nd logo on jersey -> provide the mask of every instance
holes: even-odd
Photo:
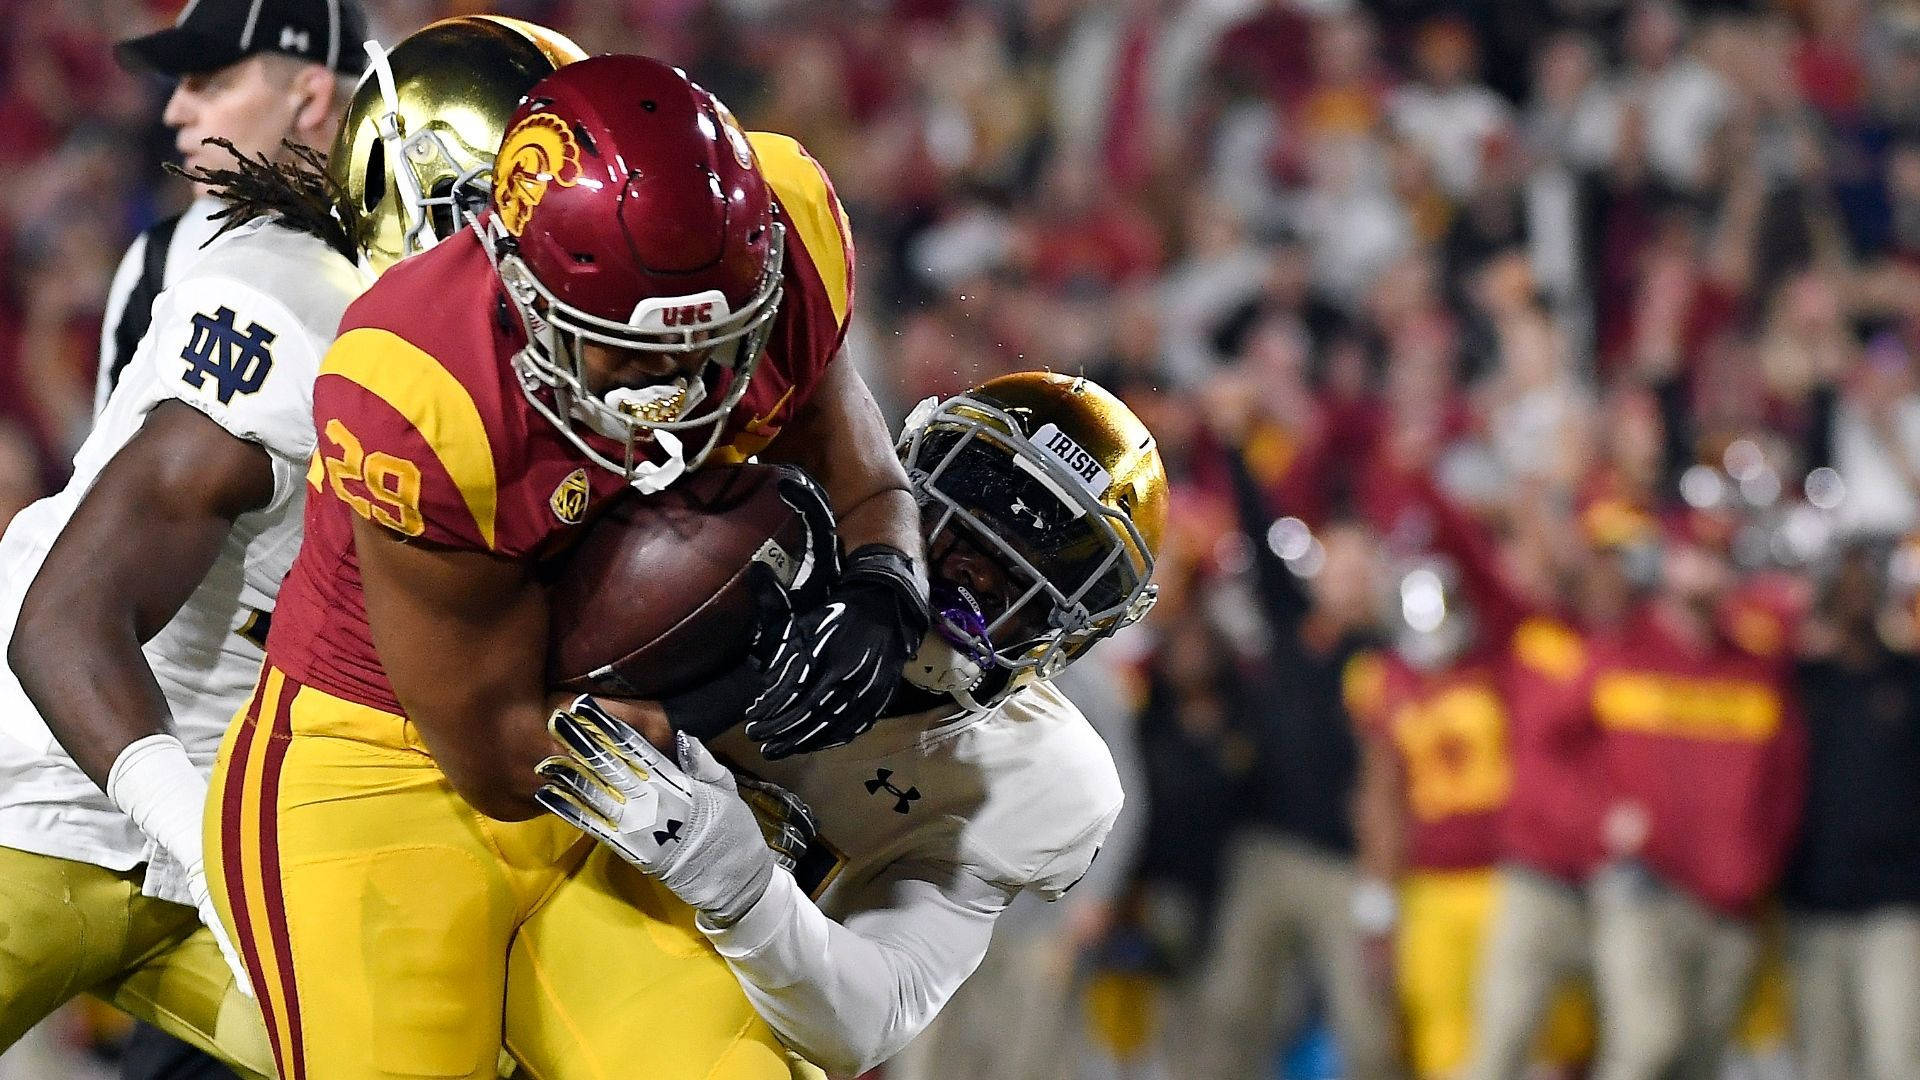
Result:
[[[520,236],[534,209],[544,197],[549,186],[572,187],[578,178],[580,152],[574,136],[560,117],[551,113],[539,112],[527,116],[508,133],[496,161],[494,175],[494,191],[502,222],[510,234]]]
[[[180,357],[190,365],[181,377],[191,388],[202,389],[208,377],[214,378],[218,400],[227,405],[236,394],[250,394],[259,390],[273,364],[269,347],[278,335],[256,323],[251,323],[243,333],[235,328],[235,311],[221,305],[212,314],[200,313],[192,317],[192,334]]]

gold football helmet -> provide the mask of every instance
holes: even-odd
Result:
[[[329,159],[329,167],[346,197],[349,226],[368,266],[377,272],[446,238],[462,226],[471,211],[486,205],[492,162],[522,95],[540,79],[586,55],[566,36],[535,24],[501,16],[477,15],[442,19],[412,34],[384,54],[377,52],[355,91]]]
[[[988,708],[1035,679],[1051,677],[1094,643],[1144,616],[1157,596],[1151,578],[1169,502],[1167,478],[1153,435],[1125,404],[1089,379],[1029,371],[997,378],[941,403],[929,398],[909,416],[898,449],[921,507],[937,618],[934,632],[908,667],[907,678],[924,689],[950,694],[968,708]]]

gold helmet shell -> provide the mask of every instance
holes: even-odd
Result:
[[[1157,595],[1151,577],[1166,522],[1169,497],[1164,467],[1152,433],[1121,400],[1088,379],[1043,372],[1001,376],[943,402],[928,399],[909,417],[898,448],[922,511],[934,581],[936,632],[908,666],[908,678],[924,688],[947,692],[969,707],[989,707],[1034,679],[1050,677],[1094,643],[1144,616]],[[956,550],[966,552],[964,582],[945,571]]]
[[[474,182],[473,205],[484,205],[492,162],[509,120],[524,93],[539,80],[586,54],[564,35],[529,22],[490,14],[442,19],[408,36],[370,65],[355,91],[329,158],[329,168],[346,198],[345,217],[367,264],[376,272],[449,236],[463,224],[461,191]]]

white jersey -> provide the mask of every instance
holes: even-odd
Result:
[[[273,495],[268,505],[239,517],[207,575],[177,614],[143,649],[171,709],[174,729],[195,764],[209,770],[229,721],[247,702],[262,660],[265,623],[301,538],[307,464],[315,443],[311,412],[312,385],[347,304],[365,287],[358,270],[321,240],[261,221],[241,226],[212,244],[154,303],[152,323],[79,453],[67,488],[19,512],[0,541],[0,643],[10,641],[23,597],[44,559],[100,471],[140,428],[149,410],[169,399],[187,403],[236,436],[265,447],[273,461]],[[0,669],[0,801],[0,845],[126,870],[151,856],[150,844],[60,748],[8,669]]]
[[[941,721],[945,711],[885,720],[850,746],[768,762],[735,730],[714,741],[719,756],[797,794],[816,814],[824,864],[802,867],[798,877],[778,873],[766,896],[730,929],[702,927],[732,967],[751,1001],[788,1043],[834,1075],[859,1073],[895,1053],[927,1024],[982,959],[998,913],[1023,890],[1056,900],[1086,873],[1120,810],[1124,798],[1110,752],[1078,709],[1047,682],[1021,691],[993,710]]]
[[[180,215],[160,221],[141,234],[128,248],[111,281],[105,307],[93,412],[97,418],[103,411],[120,374],[130,361],[151,322],[152,304],[167,285],[179,279],[204,253],[223,222],[214,216],[229,205],[214,195],[199,195]]]

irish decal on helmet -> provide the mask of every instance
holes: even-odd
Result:
[[[576,182],[579,172],[580,150],[573,134],[560,117],[548,112],[536,112],[526,117],[511,130],[504,141],[494,169],[495,198],[504,227],[516,237],[521,234],[533,210],[545,195],[550,185],[570,187]]]

